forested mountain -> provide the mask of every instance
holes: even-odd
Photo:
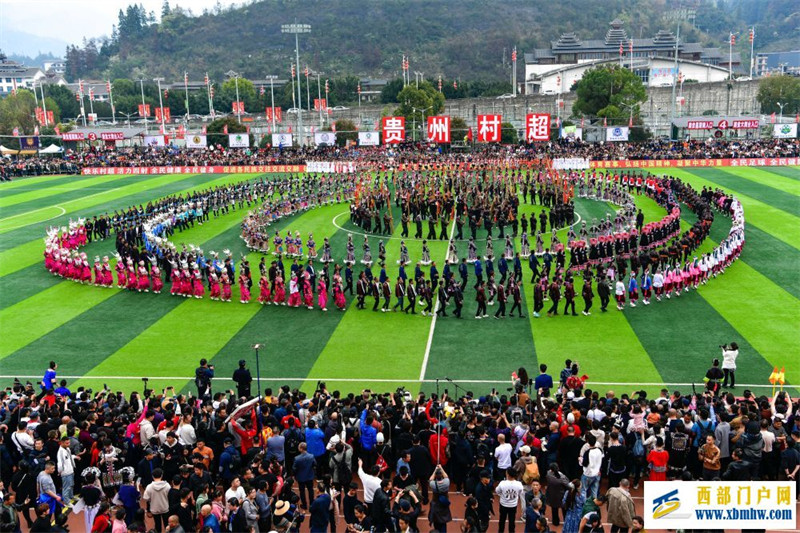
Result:
[[[261,0],[230,8],[220,7],[198,15],[176,5],[176,0],[166,0],[161,14],[149,13],[135,4],[120,12],[118,21],[106,39],[89,41],[67,48],[68,78],[127,78],[161,76],[178,81],[187,70],[193,79],[201,79],[205,71],[217,79],[231,69],[250,79],[273,73],[287,78],[294,55],[294,36],[280,33],[281,24],[295,21],[312,25],[312,33],[300,37],[301,63],[330,76],[353,75],[390,78],[399,77],[402,55],[410,56],[410,70],[423,72],[427,80],[442,76],[449,79],[509,79],[511,47],[516,46],[520,54],[557,39],[562,32],[574,31],[583,39],[602,38],[611,20],[620,17],[630,35],[638,37],[654,36],[659,29],[676,30],[676,16],[684,19],[681,38],[712,45],[727,45],[728,31],[741,32],[736,47],[748,58],[747,28],[755,24],[759,50],[792,45],[800,31],[800,9],[797,2],[778,0],[340,0]]]

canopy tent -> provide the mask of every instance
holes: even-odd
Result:
[[[41,154],[59,154],[63,152],[63,148],[60,147],[55,145],[56,144],[51,144],[46,148],[39,150],[40,155]]]
[[[4,146],[0,145],[0,153],[5,154],[13,155],[19,153],[19,150],[16,150],[10,149]]]

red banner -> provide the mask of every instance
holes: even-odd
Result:
[[[68,132],[60,134],[63,141],[82,141],[86,139],[84,133],[76,132]]]
[[[525,142],[544,141],[549,140],[550,134],[550,114],[529,114],[526,116],[525,129]]]
[[[281,123],[282,119],[282,109],[279,107],[267,107],[265,113],[267,122],[272,122],[274,114],[274,119],[276,123]]]
[[[429,116],[427,119],[427,141],[435,143],[451,143],[450,119],[451,120],[449,116]]]
[[[729,129],[758,129],[760,124],[758,119],[742,119],[730,121],[726,119],[720,119],[716,124],[714,120],[689,120],[687,123],[687,130],[716,129],[724,130]]]
[[[170,108],[166,107],[162,108],[163,107],[155,107],[155,121],[162,121],[162,114],[163,116],[163,121],[166,122],[170,121],[171,116],[170,112]]]
[[[498,114],[491,114],[487,115],[478,115],[477,125],[478,141],[481,142],[500,142],[501,138],[501,129],[502,117]]]
[[[383,117],[382,121],[384,144],[397,144],[405,141],[405,117],[399,116],[397,117]]]
[[[324,110],[328,108],[327,103],[327,99],[325,98],[321,98],[323,99],[314,99],[314,109],[317,111],[321,110],[320,109]]]
[[[138,107],[139,116],[144,117],[151,117],[150,104],[139,104]]]
[[[233,174],[250,173],[297,173],[306,171],[306,165],[254,165],[250,166],[170,166],[148,167],[108,167],[86,168],[82,169],[82,175],[133,175],[166,174],[224,174],[229,173]]]
[[[232,113],[235,114],[243,114],[245,111],[244,106],[244,102],[242,101],[235,101],[233,102],[232,103]]]
[[[124,140],[124,136],[123,132],[103,132],[99,135],[103,141],[111,141]]]

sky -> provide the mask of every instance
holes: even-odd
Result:
[[[42,43],[48,43],[52,40],[58,40],[68,43],[80,43],[84,37],[89,38],[110,35],[112,26],[117,22],[119,9],[123,9],[132,3],[143,4],[148,12],[153,10],[159,18],[163,0],[71,0],[0,0],[0,38],[6,48],[15,47],[14,43],[2,38],[3,34],[10,36],[31,34],[25,37],[18,37],[20,46],[27,50],[8,50],[8,51],[36,55],[36,37],[43,37]],[[185,8],[190,8],[194,14],[201,14],[204,8],[211,9],[218,0],[169,0],[172,7],[179,5]],[[241,4],[241,1],[219,0],[220,5]],[[44,48],[48,48],[50,44],[44,44]]]

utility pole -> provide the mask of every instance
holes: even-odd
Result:
[[[141,78],[137,81],[140,81],[141,94],[142,102],[142,109],[144,117],[145,126],[146,134],[148,131],[148,120],[147,122],[148,111],[146,106],[144,93],[143,86],[144,79]],[[84,128],[85,126],[85,118],[84,120]],[[83,106],[81,106],[82,110],[83,112]]]
[[[267,75],[266,77],[270,82],[271,109],[272,134],[276,133],[275,127],[276,127],[275,111],[274,98],[274,80],[278,77],[275,75]]]
[[[163,104],[163,97],[160,86],[160,82],[164,80],[164,78],[160,77],[153,80],[153,81],[157,82],[159,97],[159,103],[161,110],[161,134],[164,135],[166,134],[165,123],[165,114]]]
[[[296,55],[297,92],[298,114],[297,112],[298,122],[298,128],[300,136],[300,143],[301,147],[304,143],[304,137],[302,118],[301,91],[299,73],[300,68],[299,53],[299,34],[311,33],[311,25],[307,24],[299,24],[295,22],[291,24],[285,24],[281,26],[281,32],[295,35],[296,47],[295,49]]]
[[[675,141],[673,134],[673,125],[676,114],[676,92],[677,88],[679,44],[680,38],[680,20],[678,20],[674,52],[674,61],[671,105],[670,122],[670,139]]]

